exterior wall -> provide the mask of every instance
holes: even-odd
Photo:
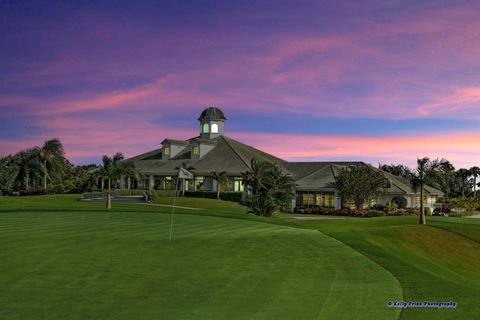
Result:
[[[419,196],[418,194],[408,195],[395,194],[391,195],[386,195],[382,196],[377,199],[377,204],[385,205],[393,199],[393,198],[398,197],[404,197],[407,201],[407,207],[410,208],[418,208],[420,207]],[[426,195],[424,204],[426,208],[433,208],[435,203],[436,203],[436,196],[432,196]]]

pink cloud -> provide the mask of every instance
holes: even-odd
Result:
[[[316,135],[288,134],[260,133],[233,133],[232,136],[257,148],[285,159],[296,161],[361,160],[369,162],[375,165],[379,162],[386,163],[402,163],[414,167],[417,157],[446,158],[458,166],[470,167],[477,164],[480,157],[480,150],[472,147],[472,141],[480,140],[480,130],[468,132],[437,134],[431,135],[380,137],[362,136]]]

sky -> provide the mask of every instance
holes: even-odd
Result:
[[[446,158],[458,168],[480,165],[480,1],[400,1],[378,0],[352,1],[201,1],[28,1],[0,0],[0,157],[56,137],[62,141],[68,158],[75,164],[99,163],[102,155],[122,152],[128,157],[159,148],[163,138],[187,139],[198,135],[199,127],[197,119],[203,109],[214,105],[223,110],[227,118],[225,129],[226,135],[290,161],[308,161],[357,160],[373,164],[388,163],[415,165],[417,157]]]

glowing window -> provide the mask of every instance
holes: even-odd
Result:
[[[199,155],[199,146],[194,146],[192,150],[193,155]]]
[[[206,122],[203,126],[203,133],[209,133],[209,124],[207,123]]]
[[[211,132],[214,133],[218,133],[218,125],[216,124],[212,124],[211,128]]]
[[[164,150],[164,154],[165,156],[169,156],[170,154],[170,148],[169,147],[165,147]]]

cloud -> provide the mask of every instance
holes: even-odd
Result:
[[[291,161],[321,161],[362,160],[375,165],[379,162],[386,163],[402,163],[414,167],[417,157],[446,158],[458,166],[470,167],[477,164],[480,157],[480,150],[472,146],[472,141],[480,140],[480,130],[465,132],[438,134],[432,135],[377,137],[363,136],[317,135],[258,133],[253,132],[245,133],[232,133],[233,137],[267,152]]]
[[[480,105],[480,87],[464,87],[455,89],[453,93],[445,96],[440,96],[435,98],[435,102],[420,106],[417,110],[419,114],[426,117],[430,116],[439,117],[447,117],[452,114],[456,114],[458,117],[463,115],[466,117],[472,118],[472,116],[477,119],[480,118],[480,114],[478,112]]]

